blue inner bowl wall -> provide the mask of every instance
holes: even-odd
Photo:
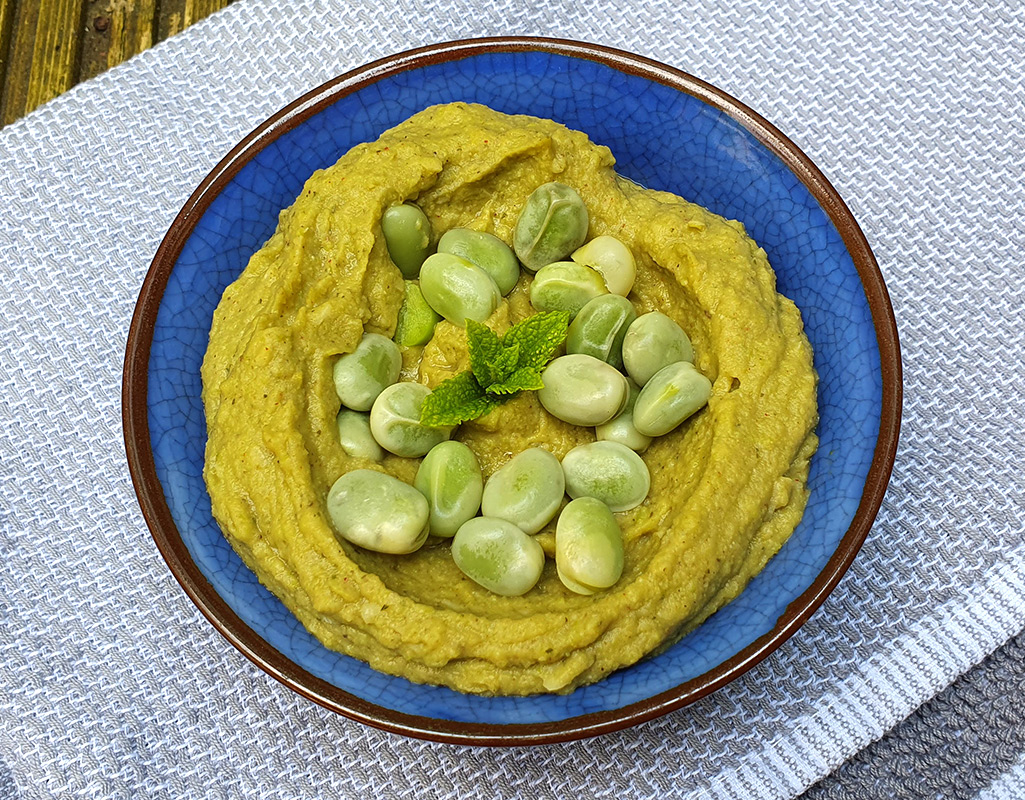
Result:
[[[870,313],[855,267],[837,231],[814,198],[785,165],[733,119],[688,94],[590,61],[545,53],[487,54],[426,67],[382,80],[341,99],[264,148],[238,173],[198,222],[171,275],[157,318],[149,369],[149,421],[157,471],[180,534],[199,568],[235,612],[269,644],[319,677],[355,695],[394,710],[448,720],[506,723],[548,722],[620,707],[668,690],[717,666],[765,633],[823,569],[854,517],[878,433],[881,392],[878,352]],[[480,102],[500,111],[548,117],[587,133],[615,153],[620,173],[648,187],[669,190],[742,223],[765,250],[777,273],[779,289],[801,308],[820,376],[820,449],[813,462],[810,501],[803,521],[783,549],[737,599],[665,653],[565,696],[484,699],[386,676],[320,645],[244,566],[213,522],[201,470],[206,437],[199,374],[213,311],[223,291],[275,229],[279,210],[292,204],[312,171],[329,166],[354,144],[367,141],[430,104],[454,101]]]

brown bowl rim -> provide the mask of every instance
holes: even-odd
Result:
[[[382,58],[346,73],[305,94],[258,126],[227,154],[198,186],[176,217],[156,252],[141,289],[127,340],[122,387],[122,419],[129,470],[148,527],[171,572],[194,603],[220,633],[256,665],[300,695],[342,715],[377,728],[415,738],[468,745],[515,746],[557,743],[616,731],[662,716],[696,701],[732,681],[762,661],[792,635],[823,602],[850,565],[862,545],[882,503],[896,454],[902,405],[902,369],[897,328],[886,285],[866,238],[840,195],[805,154],[772,124],[725,92],[679,69],[619,49],[558,38],[532,37],[495,37],[439,43]],[[859,274],[873,319],[880,356],[882,400],[879,434],[861,500],[852,522],[829,561],[810,587],[791,603],[771,631],[713,669],[670,690],[622,708],[549,723],[501,724],[450,721],[392,711],[345,692],[304,670],[268,644],[236,615],[199,571],[178,532],[158,480],[149,437],[147,401],[149,356],[156,316],[169,276],[196,223],[223,188],[256,153],[309,117],[340,98],[398,72],[489,53],[539,51],[595,61],[625,73],[661,83],[698,98],[737,121],[786,164],[817,199],[838,230]]]

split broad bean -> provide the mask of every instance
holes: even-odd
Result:
[[[636,273],[636,263],[632,252],[624,243],[612,236],[605,235],[594,238],[572,253],[571,260],[577,263],[591,268],[600,273],[610,293],[625,297],[629,294],[634,284]]]
[[[406,281],[404,298],[398,314],[394,340],[396,344],[405,347],[417,346],[426,344],[433,335],[436,324],[441,320],[441,316],[427,303],[418,284],[412,281]]]
[[[626,446],[638,453],[644,452],[652,442],[652,437],[640,433],[634,424],[633,417],[636,401],[641,389],[633,380],[628,379],[629,392],[626,405],[619,415],[608,422],[595,427],[597,440],[617,442]]]
[[[343,450],[351,457],[380,462],[384,456],[384,451],[373,436],[370,426],[369,414],[358,412],[343,408],[339,413],[336,420],[336,426],[340,444]]]

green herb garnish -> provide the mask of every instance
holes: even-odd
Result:
[[[467,319],[466,330],[471,369],[441,383],[425,400],[421,408],[420,423],[429,427],[449,427],[480,417],[520,391],[542,389],[541,372],[567,337],[570,314],[566,310],[535,314],[513,326],[500,339],[488,326]]]

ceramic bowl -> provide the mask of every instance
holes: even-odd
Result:
[[[511,745],[553,742],[610,732],[679,709],[738,677],[782,644],[817,609],[855,557],[880,506],[895,454],[901,402],[901,372],[896,327],[883,280],[865,238],[839,196],[809,159],[768,122],[718,89],[673,68],[617,50],[559,40],[513,38],[446,43],[393,56],[348,73],[310,92],[263,123],[228,154],[197,188],[169,229],[144,282],[130,331],[124,372],[123,411],[128,460],[144,516],[167,563],[192,600],[226,638],[269,674],[315,702],[361,722],[410,736],[452,742]],[[803,520],[786,545],[739,597],[666,652],[564,696],[478,697],[387,676],[319,644],[240,561],[214,522],[202,476],[205,430],[199,370],[214,309],[224,289],[275,229],[279,210],[290,205],[311,173],[428,105],[457,100],[483,103],[497,110],[552,118],[612,148],[620,173],[647,187],[668,190],[741,222],[766,251],[778,277],[778,288],[801,308],[819,374],[820,446],[810,473],[811,498]]]

